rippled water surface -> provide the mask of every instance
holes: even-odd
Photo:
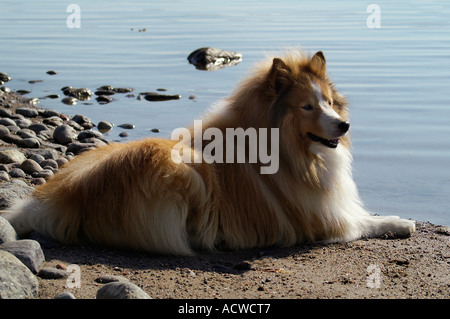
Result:
[[[69,3],[58,1],[5,1],[0,2],[0,71],[8,73],[14,80],[6,85],[14,90],[23,89],[32,91],[31,96],[40,97],[50,94],[61,94],[60,88],[67,85],[94,89],[102,85],[134,87],[135,93],[165,88],[168,94],[181,94],[180,101],[152,102],[115,94],[116,101],[102,106],[92,99],[89,104],[65,105],[58,100],[41,99],[40,105],[70,114],[85,114],[95,123],[103,119],[116,124],[131,123],[137,127],[129,132],[128,140],[151,136],[169,137],[173,129],[189,125],[194,119],[198,119],[211,103],[227,95],[252,66],[268,52],[277,52],[282,47],[299,46],[311,52],[324,50],[330,75],[351,103],[351,114],[355,177],[367,209],[382,214],[394,214],[423,221],[449,225],[450,169],[450,5],[448,1],[410,1],[406,2],[376,1],[380,12],[380,28],[369,28],[372,11],[366,11],[371,2],[359,1],[109,1],[75,1],[80,9],[80,28],[68,28],[66,21],[71,13],[66,11]],[[185,60],[191,51],[205,45],[243,53],[243,61],[238,65],[212,72],[197,70]],[[118,135],[122,130],[116,127],[107,135],[112,141],[121,139]],[[45,74],[50,69],[59,73],[53,76]],[[151,133],[151,128],[159,128],[161,133]],[[28,80],[44,80],[33,85]]]

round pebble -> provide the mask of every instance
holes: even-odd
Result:
[[[20,167],[22,170],[28,174],[32,174],[33,173],[42,171],[43,169],[40,164],[39,164],[35,161],[31,159],[28,159],[23,162],[22,163]]]

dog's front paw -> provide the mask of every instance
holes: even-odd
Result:
[[[390,226],[393,228],[389,230],[399,237],[407,237],[411,236],[411,234],[415,232],[415,223],[413,220],[399,219],[395,219],[390,222]]]

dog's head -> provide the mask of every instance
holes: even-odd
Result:
[[[349,147],[349,140],[346,135],[350,126],[348,121],[347,104],[345,98],[336,90],[326,74],[326,59],[320,50],[310,58],[298,55],[289,55],[283,58],[273,58],[271,67],[266,77],[267,93],[272,101],[271,108],[273,127],[278,127],[288,135],[290,139],[295,139],[308,148],[311,144],[316,144],[330,148],[337,148],[340,142]]]

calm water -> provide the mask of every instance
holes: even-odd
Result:
[[[96,88],[102,85],[133,87],[135,92],[154,91],[158,88],[166,88],[168,94],[181,94],[181,100],[155,103],[117,95],[115,102],[102,106],[93,100],[91,105],[66,106],[58,100],[41,100],[41,105],[69,114],[85,114],[95,123],[103,119],[116,124],[133,123],[137,127],[129,132],[128,141],[154,135],[169,137],[173,129],[187,126],[201,115],[211,103],[227,95],[252,66],[268,52],[275,52],[286,46],[300,46],[309,51],[324,50],[330,74],[337,87],[350,99],[355,177],[367,209],[384,215],[391,214],[450,226],[450,21],[450,5],[448,1],[410,1],[402,3],[379,1],[381,28],[367,28],[367,18],[374,12],[367,12],[367,6],[373,2],[354,1],[253,1],[75,1],[80,8],[80,28],[67,28],[66,20],[72,12],[66,12],[69,2],[54,1],[2,1],[0,5],[0,71],[8,73],[14,80],[6,85],[11,88],[32,90],[31,96],[39,97],[53,93],[61,94],[60,88],[66,86]],[[185,60],[191,51],[204,46],[211,46],[243,53],[243,61],[236,66],[211,72],[197,70]],[[121,129],[115,128],[107,136],[112,140],[118,140]],[[54,76],[46,75],[49,69],[59,73]],[[153,128],[160,128],[160,133],[149,132]],[[28,80],[44,80],[30,85]]]

